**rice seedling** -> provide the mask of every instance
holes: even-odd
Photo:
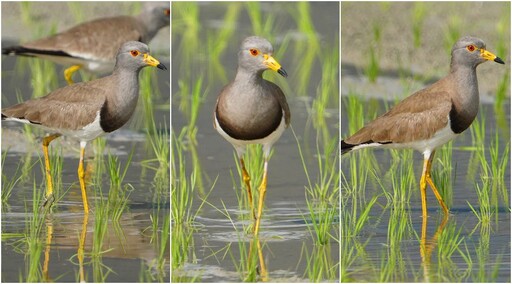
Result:
[[[470,178],[478,173],[478,170],[482,170],[484,172],[481,174],[488,176],[487,171],[487,167],[482,166],[486,164],[485,154],[485,150],[484,146],[485,144],[486,130],[486,118],[485,111],[481,108],[480,116],[476,118],[469,130],[470,130],[472,147],[468,149],[472,150],[470,162],[467,170],[468,174],[468,178]]]
[[[490,165],[488,165],[490,168],[491,189],[492,201],[495,210],[498,211],[501,201],[505,207],[509,208],[509,202],[508,191],[505,184],[505,179],[507,171],[507,167],[509,159],[510,151],[510,145],[509,141],[503,149],[499,146],[500,137],[497,131],[489,149],[490,155]]]
[[[497,21],[495,25],[495,29],[497,37],[498,40],[494,43],[497,54],[507,54],[508,44],[508,40],[506,40],[505,36],[510,30],[510,18],[511,14],[506,11],[505,7],[502,12],[502,15],[496,19]],[[510,9],[510,3],[504,3],[504,5],[508,5]]]
[[[468,205],[471,209],[477,218],[480,223],[486,224],[490,222],[494,213],[491,207],[489,192],[490,191],[489,186],[489,182],[484,182],[483,185],[475,184],[475,188],[478,196],[478,201],[479,205],[478,208],[478,212],[468,201]]]
[[[196,189],[197,173],[193,170],[188,177],[186,170],[186,160],[184,156],[184,147],[183,142],[176,138],[174,134],[172,140],[174,147],[172,154],[171,173],[172,173],[171,180],[171,209],[172,219],[174,224],[191,224],[194,220],[194,214],[192,211],[195,191]]]
[[[153,282],[166,282],[164,280],[168,273],[168,269],[166,269],[167,259],[167,255],[169,251],[170,222],[170,214],[165,214],[162,219],[160,210],[161,211],[162,209],[158,207],[150,216],[151,222],[151,242],[154,248],[157,253],[157,257],[150,262],[140,275],[145,277],[146,282],[150,281]]]
[[[253,34],[261,36],[267,38],[271,38],[272,34],[272,29],[275,24],[276,15],[272,14],[267,14],[263,15],[260,2],[252,1],[250,2],[245,2],[245,7],[251,21],[251,25]]]
[[[307,39],[307,41],[300,41],[295,44],[294,57],[298,59],[297,66],[301,66],[294,75],[297,80],[297,84],[293,91],[297,92],[300,95],[306,95],[309,89],[311,75],[315,61],[320,56],[321,48],[312,17],[311,18],[310,6],[308,2],[298,2],[295,10],[291,14],[294,19],[298,29]]]
[[[133,120],[132,118],[132,127],[137,129],[143,127],[147,134],[153,134],[152,131],[156,130],[154,126],[154,121],[155,113],[154,109],[159,106],[155,106],[155,101],[160,101],[162,96],[162,95],[158,86],[158,79],[152,71],[155,70],[143,70],[139,76],[140,90],[141,99],[142,103],[142,108],[137,108],[138,112],[137,111]]]
[[[494,262],[490,259],[491,257],[489,252],[490,242],[491,228],[490,224],[487,220],[483,220],[483,222],[479,224],[480,226],[478,244],[475,250],[476,254],[477,262],[477,269],[473,271],[471,277],[472,281],[496,281],[501,262],[501,256],[499,255],[496,256],[497,261],[494,263],[494,267],[489,267],[489,264]]]
[[[403,210],[408,209],[411,195],[414,191],[417,185],[413,165],[408,163],[403,163],[403,161],[412,160],[413,158],[413,152],[408,150],[404,151],[391,151],[392,157],[392,163],[385,177],[386,181],[389,178],[391,184],[392,192],[389,192],[386,186],[379,181],[381,187],[385,196],[387,197],[388,205],[392,206],[392,210]]]
[[[337,48],[333,48],[330,50],[326,50],[321,53],[326,55],[321,58],[326,59],[322,63],[322,79],[317,90],[317,95],[313,101],[311,111],[311,113],[313,128],[317,130],[317,134],[325,144],[327,144],[331,135],[327,126],[326,121],[332,115],[328,110],[329,106],[339,104],[339,97],[331,95],[338,93],[338,85],[337,78],[338,72],[337,67],[339,60]],[[307,129],[305,135],[308,136]]]
[[[208,81],[210,82],[218,80],[221,82],[226,83],[228,79],[223,65],[220,60],[230,42],[232,37],[236,30],[238,17],[243,4],[235,2],[227,6],[225,16],[224,16],[222,28],[215,34],[209,34],[206,43],[206,45],[209,51],[208,70]]]
[[[378,53],[380,42],[380,38],[381,28],[377,23],[373,23],[373,37],[372,41],[369,45],[368,55],[368,63],[365,69],[365,74],[371,83],[375,83],[379,74],[380,70],[380,57]]]
[[[110,210],[109,215],[113,223],[118,223],[123,213],[127,208],[130,193],[133,189],[133,185],[127,184],[124,186],[122,185],[127,173],[131,161],[134,153],[134,148],[133,148],[129,155],[124,169],[121,169],[118,156],[115,156],[108,153],[107,158],[108,163],[107,168],[109,174],[110,180],[110,189],[108,195],[108,206]]]
[[[80,2],[68,2],[67,4],[69,11],[73,16],[73,17],[75,20],[75,24],[78,24],[85,21],[84,15],[82,10],[83,8]]]
[[[199,33],[202,26],[199,20],[199,7],[197,2],[184,2],[177,4],[173,3],[173,8],[171,9],[172,15],[172,31],[171,35],[175,43],[174,38],[180,38],[180,44],[176,49],[178,50],[177,54],[180,54],[181,60],[176,60],[172,62],[173,66],[177,66],[176,70],[181,70],[185,78],[191,78],[194,69],[189,67],[193,65],[192,61],[197,59],[196,53],[199,49],[200,42],[199,41]]]
[[[233,250],[229,249],[227,251],[229,255],[232,260],[236,270],[239,276],[239,279],[245,282],[256,282],[258,279],[259,270],[258,272],[258,253],[254,253],[254,248],[255,246],[260,253],[261,249],[261,245],[258,237],[248,241],[249,242],[244,241],[245,236],[245,232],[239,233],[237,230],[238,246],[238,250],[240,255],[238,259],[233,253]],[[261,281],[269,281],[264,279],[269,275],[261,275]]]
[[[26,218],[25,222],[27,225],[23,234],[23,237],[12,244],[15,251],[25,255],[25,264],[23,273],[20,269],[20,280],[27,282],[39,282],[43,280],[43,275],[40,264],[40,260],[42,255],[45,244],[42,237],[44,231],[45,217],[46,213],[43,211],[39,211],[39,209],[44,191],[37,187],[34,182],[32,189],[33,197],[32,207],[33,214],[26,214]],[[28,211],[29,205],[25,204],[25,211]]]
[[[108,233],[109,213],[109,207],[106,201],[101,199],[101,187],[98,187],[100,197],[95,199],[95,211],[93,216],[94,220],[92,239],[92,246],[89,253],[87,254],[90,258],[89,264],[90,263],[92,271],[92,281],[97,282],[105,282],[107,279],[109,274],[113,272],[112,269],[103,263],[103,255],[110,250],[108,249],[104,250],[105,239]]]
[[[499,129],[502,130],[505,135],[507,135],[508,121],[505,114],[508,108],[504,107],[505,102],[509,102],[507,95],[510,89],[510,69],[507,69],[499,83],[497,87],[496,92],[494,103],[494,110],[496,117],[497,124]]]
[[[425,17],[427,14],[427,9],[426,7],[427,3],[421,2],[416,2],[413,7],[412,14],[412,24],[413,44],[415,48],[417,48],[421,46],[421,42],[422,28]]]
[[[170,141],[170,132],[165,123],[162,130],[158,131],[156,128],[155,123],[153,123],[154,130],[150,132],[154,134],[148,134],[148,138],[147,141],[150,146],[146,146],[151,149],[151,153],[154,157],[154,158],[143,160],[141,164],[143,168],[152,170],[155,172],[153,180],[155,190],[154,197],[155,202],[160,203],[162,198],[168,199],[169,196],[170,180],[169,176],[170,172],[170,163],[169,159],[170,155],[170,149],[169,145]]]
[[[302,248],[306,255],[306,259],[307,263],[305,275],[309,281],[316,283],[328,281],[336,281],[338,274],[338,266],[335,259],[333,258],[331,245],[329,243],[325,245],[315,245],[313,246],[311,254],[309,254],[308,249],[304,244]]]
[[[388,205],[392,205],[394,209],[388,225],[388,236],[386,245],[389,246],[378,259],[382,260],[376,274],[370,277],[371,281],[404,281],[410,277],[408,264],[405,260],[405,256],[401,254],[401,238],[408,239],[410,234],[414,231],[411,225],[402,221],[410,219],[407,212],[405,216],[395,216],[405,209],[403,205],[408,206],[411,193],[415,191],[416,181],[414,174],[414,169],[411,164],[404,165],[403,161],[412,159],[412,151],[390,151],[391,157],[391,163],[383,179],[375,173],[379,167],[377,162],[366,161],[369,150],[354,154],[346,165],[342,159],[342,178],[341,189],[342,194],[341,201],[342,220],[340,245],[342,249],[343,255],[340,260],[341,274],[340,278],[346,281],[354,281],[352,277],[357,269],[364,269],[357,261],[365,258],[364,244],[360,244],[356,247],[349,237],[352,233],[361,231],[353,223],[359,216],[364,224],[368,225],[368,219],[364,219],[365,209],[358,204],[369,204],[357,202],[363,198],[356,190],[368,193],[369,177],[373,175],[382,189]],[[471,254],[463,248],[466,244],[462,227],[458,227],[452,222],[445,228],[438,227],[436,234],[440,237],[437,241],[433,240],[429,251],[438,251],[438,258],[421,273],[415,279],[430,279],[427,281],[441,281],[438,279],[452,279],[449,281],[463,281],[471,278],[471,274],[478,270],[472,269]],[[497,131],[488,151],[480,145],[485,145],[486,129],[485,112],[471,131],[475,147],[458,147],[462,150],[470,150],[475,153],[476,161],[482,173],[483,183],[478,182],[475,186],[479,197],[483,204],[487,203],[485,193],[490,196],[492,192],[490,186],[492,178],[486,183],[485,173],[490,176],[500,176],[508,161],[508,146],[503,147],[496,142],[500,140]],[[437,166],[433,173],[433,178],[439,187],[447,190],[443,195],[444,200],[452,200],[451,191],[456,179],[457,166],[451,166],[452,154],[452,145],[450,144],[437,151]],[[353,95],[343,98],[345,114],[349,118],[347,126],[357,128],[367,114],[363,114],[360,100]],[[470,206],[478,220],[485,219],[489,222],[494,214],[488,205],[481,205],[480,200],[477,208],[471,202]],[[463,258],[468,267],[466,268],[453,261],[454,258]],[[386,190],[387,181],[391,182],[392,191]],[[373,194],[372,205],[377,203],[377,196]],[[493,279],[497,274],[492,275],[486,274],[487,279]],[[485,162],[487,151],[490,158]],[[496,269],[494,265],[492,270],[495,274]],[[491,164],[495,166],[491,171]],[[488,170],[481,169],[486,166]]]
[[[181,275],[180,264],[193,262],[195,253],[193,237],[186,232],[188,226],[175,224],[176,219],[174,215],[187,215],[186,209],[181,209],[181,213],[175,212],[180,193],[175,191],[184,190],[180,183],[184,182],[191,184],[191,176],[194,176],[195,189],[194,198],[185,205],[185,200],[181,208],[197,207],[198,194],[203,201],[210,202],[203,194],[199,194],[197,188],[199,176],[210,170],[202,165],[194,163],[196,146],[198,141],[201,145],[196,147],[199,153],[206,153],[203,143],[207,132],[206,127],[211,127],[210,118],[205,126],[203,117],[202,104],[211,104],[210,91],[218,92],[222,85],[226,83],[229,76],[227,72],[226,62],[231,62],[237,58],[227,52],[232,49],[234,55],[237,49],[239,36],[237,32],[249,32],[268,37],[273,42],[277,41],[277,49],[273,51],[276,58],[296,58],[298,63],[282,65],[288,70],[292,70],[289,83],[271,74],[265,74],[266,78],[279,83],[288,97],[296,95],[318,94],[324,96],[315,103],[316,110],[310,109],[319,117],[314,123],[327,126],[329,122],[322,121],[322,116],[329,114],[331,104],[337,103],[337,73],[330,69],[337,69],[337,63],[331,61],[340,61],[336,55],[337,49],[327,44],[320,49],[320,44],[312,39],[305,40],[288,35],[279,31],[281,25],[286,22],[279,18],[279,14],[266,10],[268,6],[277,7],[281,4],[248,2],[246,3],[214,4],[208,6],[173,3],[174,10],[173,17],[173,40],[179,37],[181,43],[173,44],[173,57],[180,58],[179,62],[173,63],[173,68],[183,69],[176,88],[178,92],[172,94],[180,108],[177,113],[184,115],[187,130],[173,126],[177,137],[171,138],[173,144],[181,142],[182,146],[180,150],[173,146],[173,163],[171,173],[177,172],[176,176],[171,178],[171,185],[175,201],[171,201],[173,214],[172,219],[172,258],[177,260],[173,265],[173,281],[180,279],[191,280]],[[240,222],[245,224],[249,207],[244,183],[239,177],[240,166],[238,164],[231,174],[240,214],[230,216],[237,225],[236,229],[238,237],[234,237],[236,243],[222,250],[224,257],[231,255],[232,261],[239,276],[237,280],[251,281],[264,279],[257,274],[258,263],[263,263],[257,251],[258,244],[253,242],[247,242],[246,235],[251,226],[238,227]],[[311,33],[317,32],[313,24],[314,20],[311,16],[311,5],[306,3],[282,5],[281,16],[293,20],[289,23],[294,24],[300,29],[312,28]],[[255,189],[260,183],[262,165],[261,150],[259,146],[250,147],[244,157],[248,171],[251,175],[251,184]],[[314,70],[320,70],[331,78],[323,77],[323,88],[309,77],[305,82],[295,78],[303,72],[302,68]],[[315,55],[308,58],[312,63],[307,66],[302,66],[303,56],[294,57],[292,47],[299,45],[303,46],[302,54],[308,51],[310,46],[309,42],[319,45]],[[318,139],[322,155],[326,154],[323,147],[331,141],[330,134],[327,127],[322,130],[324,138]],[[332,168],[337,168],[333,157],[320,157],[326,172]],[[179,158],[186,162],[188,172],[181,179],[180,169],[178,163]],[[217,15],[212,22],[208,16],[203,17],[207,8],[217,9]],[[249,26],[241,27],[240,22],[244,22],[240,16],[249,15]],[[194,90],[198,90],[198,107],[193,110]],[[301,18],[311,18],[309,26],[298,27],[301,23]],[[321,62],[320,55],[324,50],[332,57]],[[185,35],[187,26],[192,28],[191,40],[186,40],[189,35]],[[196,48],[185,50],[184,45],[194,46],[194,42],[199,43]],[[262,254],[266,254],[268,250],[265,244],[261,243]],[[297,91],[299,84],[308,86],[306,90]],[[174,22],[176,18],[178,34],[174,35]],[[217,258],[221,253],[216,250],[211,256]],[[198,154],[197,161],[204,161],[205,157]],[[185,132],[190,132],[194,140],[187,138]],[[185,9],[190,6],[190,15],[185,15]],[[202,259],[198,259],[198,264],[209,263]],[[184,248],[174,244],[175,241],[185,245]],[[195,209],[191,209],[190,215],[196,213]],[[316,156],[312,163],[317,165]],[[331,184],[330,190],[334,190],[335,186]],[[312,177],[313,188],[316,180]],[[182,232],[175,234],[174,230]],[[328,38],[329,43],[334,39]],[[311,162],[307,160],[309,168]],[[335,230],[331,223],[331,230]],[[271,279],[272,273],[267,276]],[[313,87],[317,89],[310,92]],[[201,279],[200,272],[197,277]],[[188,60],[188,54],[192,54]],[[193,174],[197,169],[201,170]],[[310,75],[315,77],[314,72]],[[312,155],[316,154],[314,149]],[[237,158],[233,157],[238,163]]]
[[[18,183],[20,183],[22,179],[21,170],[21,163],[18,163],[16,169],[13,174],[10,175],[10,177],[6,175],[5,171],[2,171],[2,186],[1,193],[2,207],[3,211],[9,207],[9,199],[10,199],[14,189]],[[8,151],[2,151],[1,160],[1,168],[5,170],[5,162],[7,155]]]
[[[463,23],[464,22],[458,15],[454,14],[455,15],[450,16],[448,20],[448,26],[445,32],[444,41],[444,47],[447,54],[449,55],[451,54],[451,50],[453,43],[457,41],[461,36],[461,32]]]
[[[400,247],[409,230],[411,219],[410,221],[410,216],[402,206],[391,211],[388,228],[386,248],[384,249],[380,258],[381,260],[378,278],[378,282],[398,282],[406,280],[406,264]]]

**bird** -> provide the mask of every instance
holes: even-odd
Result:
[[[2,109],[1,114],[2,121],[14,121],[32,125],[42,128],[50,134],[42,139],[47,184],[44,207],[49,208],[54,200],[50,164],[48,154],[48,147],[51,141],[61,136],[68,136],[80,142],[80,157],[78,169],[78,174],[85,213],[89,212],[86,192],[84,162],[85,148],[88,142],[100,136],[114,131],[120,128],[130,119],[136,107],[139,94],[139,88],[138,73],[143,68],[149,66],[167,70],[165,66],[149,54],[149,49],[146,44],[135,41],[130,41],[125,43],[120,47],[116,57],[116,64],[111,75],[87,82],[81,82],[55,90],[43,97],[33,99]]]
[[[273,47],[267,39],[257,36],[249,36],[242,41],[238,54],[238,68],[234,80],[225,86],[221,91],[217,99],[214,112],[214,127],[220,135],[228,141],[235,149],[241,165],[242,177],[247,189],[249,203],[251,207],[251,211],[256,223],[253,229],[256,236],[258,235],[266,190],[267,185],[268,161],[273,144],[278,140],[290,123],[290,110],[284,93],[277,85],[267,80],[263,79],[262,75],[265,70],[272,70],[287,78],[287,73],[273,57]],[[259,187],[259,197],[256,215],[254,212],[250,182],[250,177],[245,167],[243,156],[248,144],[261,144],[263,148],[264,164],[262,181]]]
[[[105,74],[111,72],[114,66],[117,52],[122,44],[129,41],[138,41],[148,44],[161,28],[169,25],[170,19],[170,3],[160,2],[159,4],[147,3],[140,14],[136,16],[121,16],[102,18],[82,23],[69,29],[51,36],[28,42],[20,45],[7,47],[2,49],[3,55],[17,55],[44,58],[63,65],[69,66],[64,72],[64,76],[68,84],[73,84],[72,74],[81,68],[91,73]]]
[[[422,216],[427,219],[426,187],[429,184],[443,211],[445,216],[449,216],[449,211],[431,178],[430,173],[434,155],[437,148],[457,137],[471,125],[477,115],[479,106],[479,95],[476,68],[480,64],[489,60],[504,65],[503,60],[487,50],[484,41],[476,37],[464,36],[455,42],[451,50],[450,73],[438,81],[406,98],[384,114],[372,121],[349,137],[341,141],[341,155],[363,148],[387,148],[400,149],[407,148],[417,150],[423,154],[423,168],[420,180],[420,189],[422,205]]]

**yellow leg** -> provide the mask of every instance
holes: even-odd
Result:
[[[269,160],[265,159],[264,168],[264,170],[262,182],[258,190],[259,190],[258,210],[257,212],[256,223],[254,231],[254,235],[257,237],[259,233],[259,227],[260,225],[263,208],[264,201],[266,193],[267,181],[267,169],[268,161]]]
[[[85,176],[84,165],[83,167],[84,162],[85,148],[86,144],[85,142],[81,142],[80,147],[80,159],[78,169],[78,174],[81,190],[83,202],[84,210],[85,214],[88,214],[89,210],[86,191],[85,180]]]
[[[252,217],[253,219],[255,218],[254,207],[253,203],[252,192],[250,182],[250,177],[245,167],[245,164],[243,158],[240,158],[240,161],[242,169],[242,177],[247,189],[248,196],[248,200],[251,210]]]
[[[428,160],[426,172],[426,180],[428,184],[429,184],[434,194],[443,210],[444,214],[447,215],[449,214],[449,211],[437,189],[433,182],[431,178],[430,172],[432,164],[434,153],[433,151]]]
[[[260,273],[261,279],[263,282],[267,282],[268,280],[268,274],[264,260],[262,249],[259,238],[258,237],[256,238],[258,254],[260,267]]]
[[[426,178],[427,175],[426,172],[428,168],[429,159],[425,159],[424,162],[423,170],[422,175],[420,179],[420,188],[422,207],[422,216],[424,220],[425,222],[427,218],[427,206],[426,191],[426,187],[427,183]]]
[[[46,192],[45,197],[45,202],[43,203],[43,207],[48,208],[51,206],[54,200],[53,193],[53,185],[51,173],[50,159],[49,158],[48,147],[51,141],[61,136],[58,134],[53,134],[43,138],[43,151],[45,162],[45,169],[47,184]]]
[[[73,65],[65,70],[64,73],[65,78],[68,83],[68,85],[72,85],[74,83],[72,79],[72,74],[81,68],[81,65]]]

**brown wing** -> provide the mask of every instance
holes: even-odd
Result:
[[[355,145],[371,141],[381,143],[402,143],[426,139],[430,138],[437,131],[445,127],[448,122],[448,118],[452,105],[450,88],[443,88],[444,82],[439,80],[437,83],[412,95],[401,102],[389,111],[368,124],[350,137],[344,140],[345,143]]]
[[[2,115],[8,117],[27,120],[34,124],[42,125],[51,128],[77,130],[94,121],[98,112],[105,101],[108,88],[105,83],[105,77],[97,80],[84,83],[79,83],[55,90],[46,96],[41,98],[29,100],[2,110]]]
[[[33,41],[22,45],[22,47],[31,49],[35,54],[36,50],[58,52],[64,52],[74,57],[78,57],[88,59],[114,59],[120,46],[127,41],[141,41],[145,30],[134,17],[128,16],[117,16],[119,17],[105,18],[91,21],[80,24],[70,29],[49,37]]]

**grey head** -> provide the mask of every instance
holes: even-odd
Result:
[[[248,73],[259,74],[268,69],[275,71],[284,77],[287,77],[287,73],[272,56],[273,52],[273,48],[270,42],[264,38],[256,36],[252,36],[244,39],[241,45],[238,55],[238,59],[239,71],[250,72]]]
[[[460,66],[465,66],[473,68],[486,61],[493,61],[504,65],[504,61],[492,53],[486,50],[486,46],[483,40],[474,37],[466,36],[459,39],[454,45],[451,52],[452,57],[451,62],[451,69],[457,68]]]
[[[146,39],[145,37],[143,42],[149,42],[162,27],[169,26],[170,22],[170,2],[145,2],[144,5],[143,10],[137,17],[140,22],[146,27],[147,31]]]
[[[130,41],[123,44],[120,48],[117,54],[116,59],[116,64],[114,70],[126,70],[133,71],[137,72],[144,67],[149,66],[156,67],[163,70],[167,70],[167,68],[157,60],[149,54],[149,48],[146,44],[136,41]]]

